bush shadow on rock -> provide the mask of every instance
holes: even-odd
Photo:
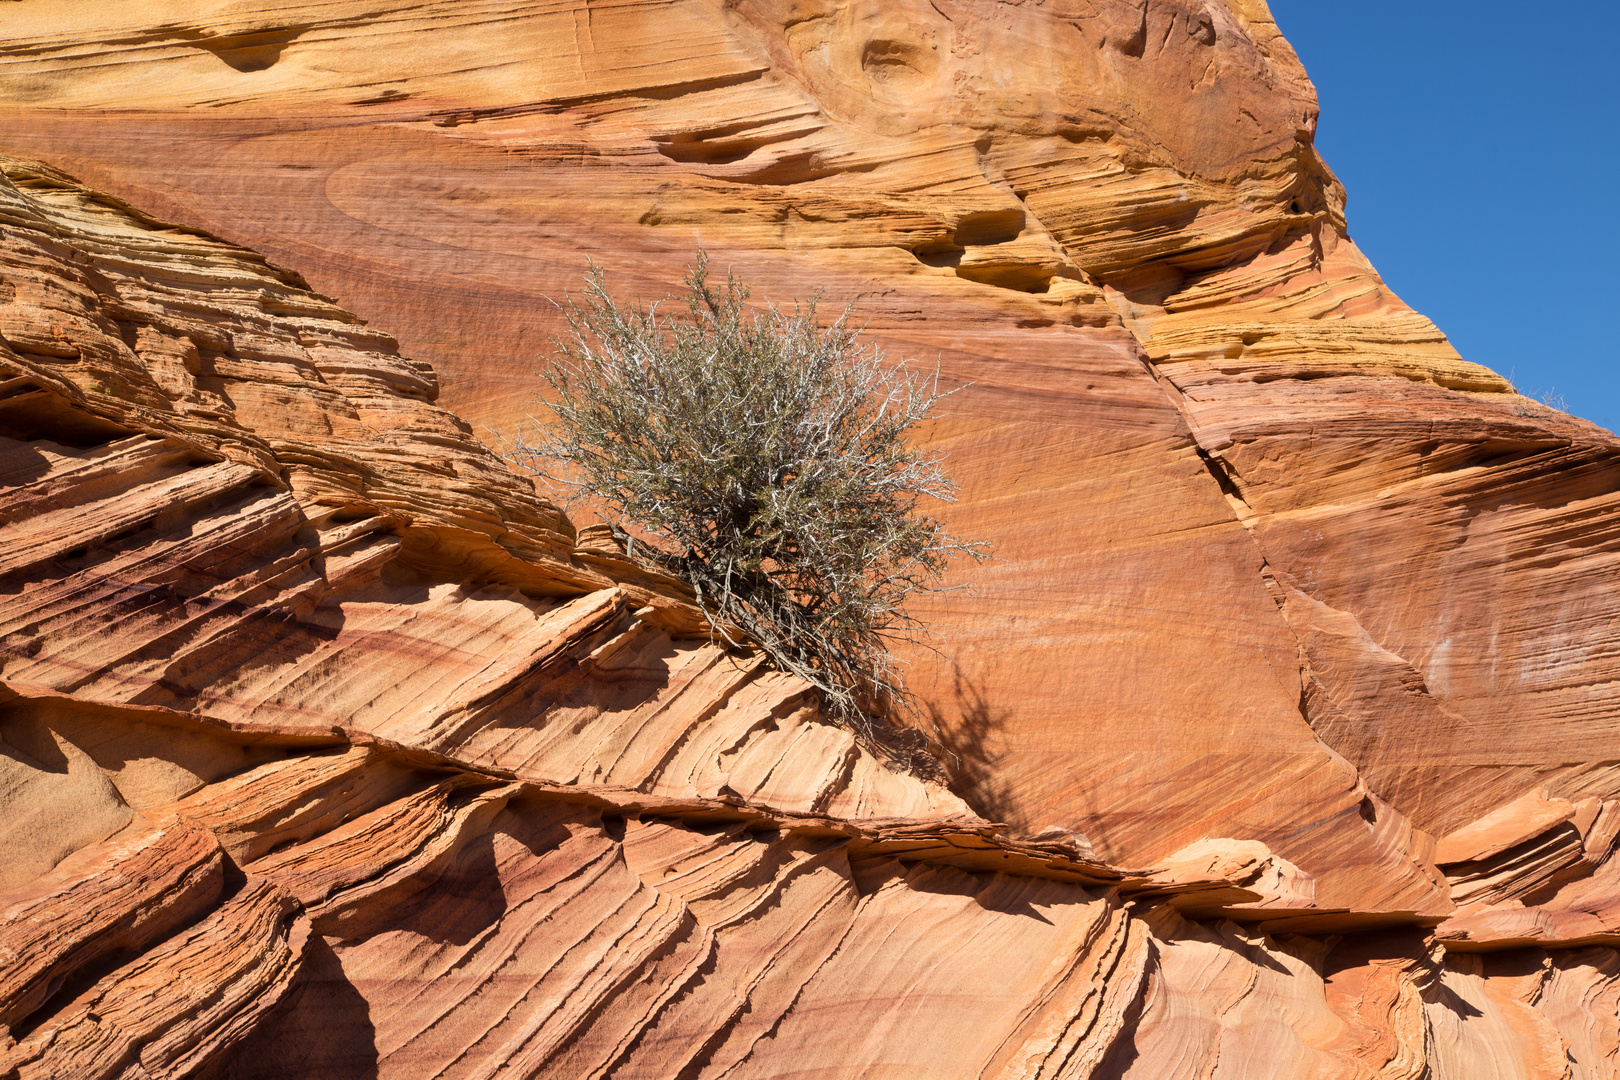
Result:
[[[1002,737],[1009,715],[1008,710],[994,708],[985,695],[983,683],[964,674],[959,666],[952,665],[952,686],[948,698],[940,693],[920,702],[938,748],[950,789],[987,820],[1018,824],[1009,787],[999,770],[1008,755]]]

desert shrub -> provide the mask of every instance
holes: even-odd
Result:
[[[709,283],[707,256],[701,252],[684,277],[689,296],[666,303],[673,311],[616,300],[594,264],[581,295],[560,305],[568,326],[543,376],[551,393],[538,396],[554,417],[504,440],[507,459],[619,514],[633,554],[677,574],[694,589],[719,641],[736,648],[751,641],[777,665],[819,688],[827,714],[870,738],[877,720],[911,708],[892,644],[925,640],[923,628],[904,608],[909,596],[938,588],[953,556],[985,557],[982,545],[962,542],[922,511],[926,500],[954,500],[956,490],[941,469],[940,455],[919,451],[908,439],[941,399],[937,376],[886,364],[877,348],[862,345],[848,308],[823,327],[815,298],[791,308],[747,306],[749,290],[729,274],[723,288]]]

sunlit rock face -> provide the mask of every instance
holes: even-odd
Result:
[[[103,4],[32,0],[7,12],[0,61],[0,196],[4,573],[0,605],[8,840],[2,946],[25,958],[0,998],[17,1075],[344,1075],[827,1074],[1143,1076],[1600,1075],[1619,1040],[1616,893],[1617,441],[1608,433],[1519,397],[1392,294],[1348,237],[1342,190],[1314,150],[1315,92],[1260,0],[1004,3]],[[823,723],[797,684],[710,648],[688,595],[576,526],[478,443],[524,414],[559,298],[594,258],[626,295],[663,296],[700,243],[769,299],[855,303],[873,341],[963,387],[928,434],[963,489],[948,522],[998,555],[918,610],[941,634],[911,676],[945,738],[956,794]],[[157,1007],[147,990],[184,967],[217,981]]]

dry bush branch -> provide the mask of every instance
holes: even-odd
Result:
[[[736,648],[751,640],[779,666],[819,688],[827,714],[872,740],[879,719],[914,712],[892,644],[925,641],[924,628],[904,610],[908,596],[937,589],[953,557],[986,558],[985,546],[957,539],[919,509],[925,499],[955,500],[938,454],[919,452],[907,438],[941,399],[937,371],[927,376],[884,364],[879,350],[861,345],[848,308],[827,326],[818,325],[816,299],[787,309],[747,307],[748,289],[729,274],[722,289],[709,284],[707,255],[700,251],[684,282],[691,292],[675,315],[614,299],[594,263],[582,296],[560,305],[569,327],[543,377],[553,393],[542,401],[556,421],[503,436],[501,451],[515,465],[613,509],[640,539],[633,553],[678,574],[697,591],[717,638]]]

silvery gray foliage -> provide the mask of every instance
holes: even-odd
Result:
[[[922,641],[923,629],[903,606],[912,593],[937,590],[953,556],[986,557],[984,545],[960,541],[919,509],[924,499],[955,500],[955,488],[942,471],[938,454],[918,451],[907,437],[941,400],[937,370],[926,376],[883,364],[879,350],[861,344],[848,308],[827,326],[818,325],[816,299],[787,309],[745,305],[749,290],[729,274],[723,289],[709,284],[707,255],[701,250],[684,278],[690,294],[675,315],[616,301],[594,263],[582,295],[561,305],[569,327],[543,376],[553,392],[540,398],[556,419],[506,438],[502,453],[516,465],[612,509],[637,539],[631,552],[688,581],[710,618],[714,636],[733,648],[752,641],[777,665],[819,688],[826,713],[870,739],[876,718],[912,711],[892,643]]]

